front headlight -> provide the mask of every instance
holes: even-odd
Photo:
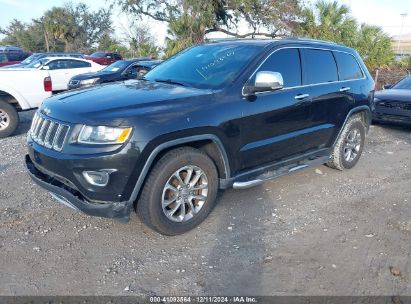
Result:
[[[87,144],[121,144],[125,142],[129,137],[132,131],[132,128],[128,128],[99,126],[88,126],[84,125],[81,130],[78,137],[77,142]]]
[[[80,83],[82,85],[91,85],[96,83],[100,78],[93,78],[91,79],[81,80]]]

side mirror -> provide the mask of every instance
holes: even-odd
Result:
[[[265,71],[261,71],[256,74],[254,83],[252,84],[248,84],[246,87],[246,93],[249,94],[253,94],[259,92],[273,91],[281,89],[284,87],[283,77],[282,77],[281,73],[277,72]]]
[[[387,84],[383,86],[383,88],[384,90],[389,89],[393,88],[392,87],[392,84]]]
[[[44,66],[43,65],[42,70],[50,70],[50,67],[48,66]]]

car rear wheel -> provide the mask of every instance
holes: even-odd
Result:
[[[2,100],[0,100],[0,138],[4,138],[9,136],[14,133],[14,132],[17,128],[19,121],[19,116],[17,111],[13,106],[6,102]]]
[[[189,231],[201,223],[208,215],[215,205],[218,188],[218,177],[216,168],[213,162],[206,154],[199,150],[189,147],[183,147],[171,151],[167,153],[159,160],[150,173],[147,179],[140,198],[137,204],[137,212],[144,223],[155,230],[162,234],[169,235],[177,235]]]
[[[360,115],[355,115],[349,119],[343,130],[340,135],[333,149],[332,158],[327,164],[329,167],[334,168],[339,170],[350,169],[354,167],[358,161],[362,153],[364,147],[366,130],[363,122]]]

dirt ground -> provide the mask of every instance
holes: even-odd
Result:
[[[44,191],[31,182],[24,169],[25,139],[33,112],[22,113],[22,123],[17,136],[0,140],[0,295],[254,295],[411,295],[411,129],[381,125],[371,127],[365,151],[358,165],[352,170],[341,172],[320,166],[303,170],[248,190],[228,190],[221,194],[216,208],[205,222],[193,231],[178,237],[164,237],[145,227],[135,214],[129,224],[86,216],[57,203]]]

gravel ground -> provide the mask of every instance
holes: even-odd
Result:
[[[411,129],[378,125],[372,126],[365,151],[358,165],[352,170],[340,172],[321,166],[305,169],[254,188],[240,191],[228,190],[220,195],[219,203],[208,219],[198,228],[182,236],[164,237],[145,227],[135,215],[128,225],[110,220],[89,217],[58,204],[44,191],[31,182],[24,169],[25,137],[33,112],[22,113],[22,123],[17,136],[0,140],[0,295],[256,295],[411,295],[411,186]]]

